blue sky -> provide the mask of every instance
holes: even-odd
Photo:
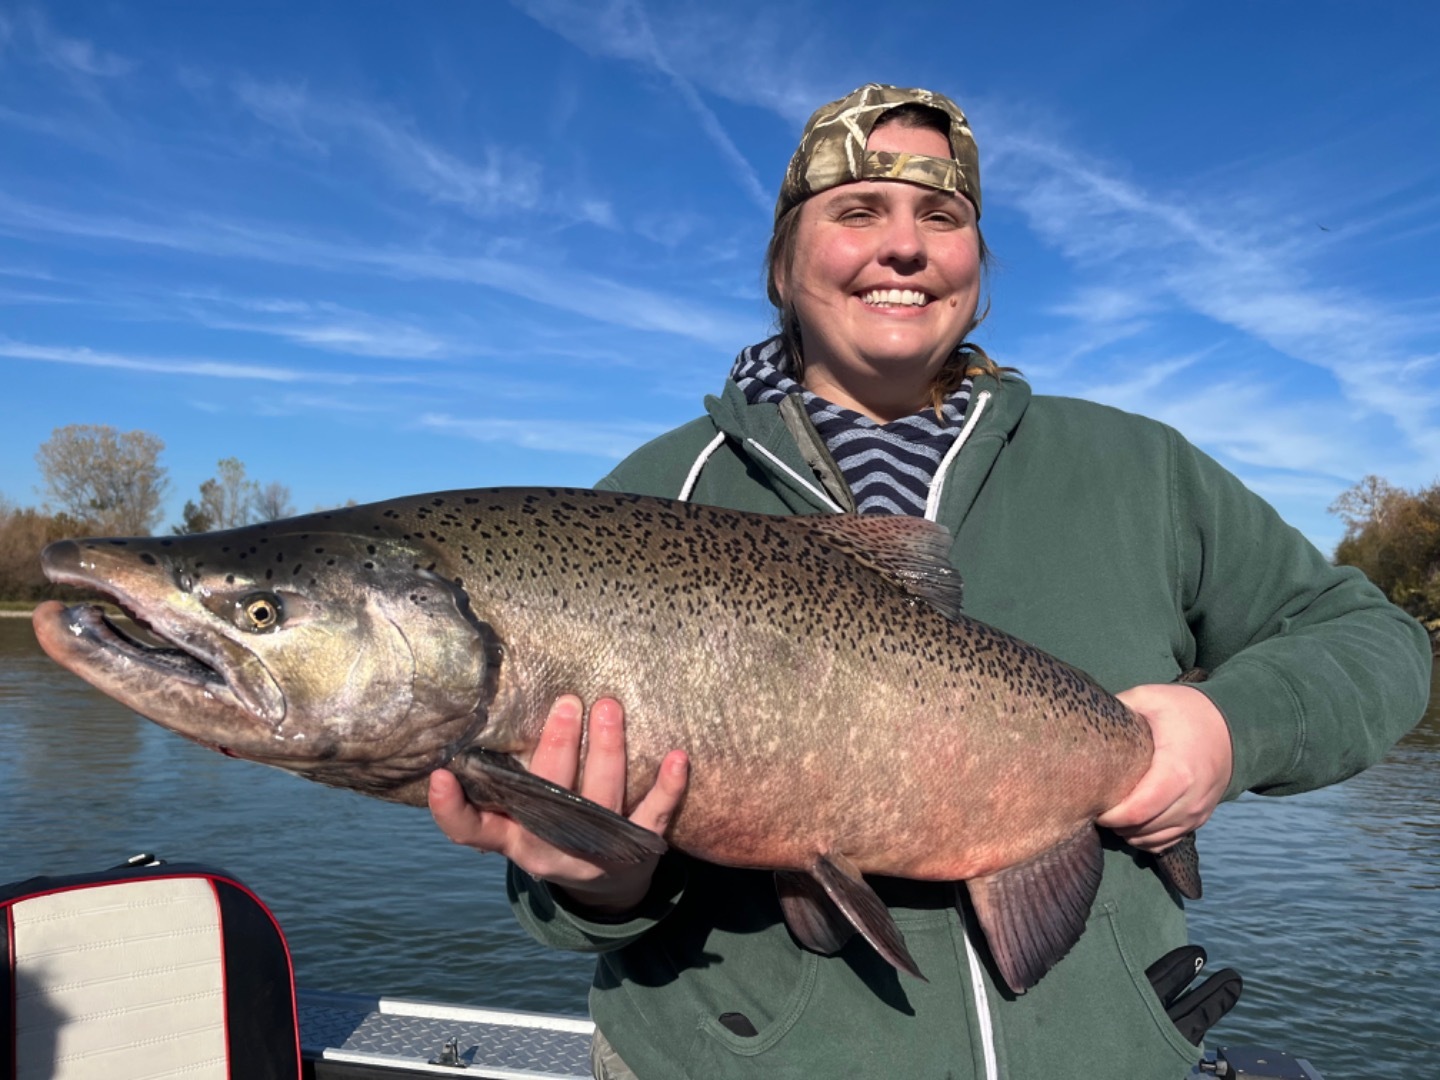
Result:
[[[41,501],[33,453],[55,426],[96,422],[160,435],[171,480],[169,522],[223,457],[239,456],[256,479],[290,484],[299,509],[452,487],[593,481],[638,443],[697,414],[739,348],[771,332],[759,271],[776,187],[808,112],[868,80],[949,92],[968,112],[981,149],[986,238],[999,260],[982,340],[998,361],[1020,367],[1038,392],[1084,396],[1166,420],[1221,460],[1327,551],[1342,529],[1324,508],[1367,472],[1410,487],[1440,478],[1440,7],[1428,0],[907,4],[530,0],[435,3],[252,3],[0,3],[0,495],[21,506]]]

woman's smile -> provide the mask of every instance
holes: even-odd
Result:
[[[883,422],[922,408],[935,377],[972,327],[980,286],[980,245],[974,206],[962,195],[898,179],[845,183],[812,197],[801,206],[792,272],[777,284],[794,306],[803,344],[805,386],[828,400]],[[875,129],[866,149],[941,158],[950,157],[949,140],[938,131],[895,124]]]

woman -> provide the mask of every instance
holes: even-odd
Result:
[[[1183,907],[1132,849],[1160,850],[1205,822],[1219,801],[1248,789],[1281,795],[1337,781],[1374,762],[1423,712],[1430,660],[1424,632],[1353,571],[1336,569],[1235,479],[1165,426],[1083,401],[1040,397],[965,340],[976,324],[984,255],[977,151],[963,113],[941,94],[869,85],[819,110],[808,125],[781,188],[767,269],[782,333],[742,352],[720,397],[706,400],[707,415],[636,451],[599,486],[770,513],[877,512],[925,514],[950,528],[969,612],[1086,670],[1149,721],[1157,744],[1151,768],[1131,794],[1099,820],[1130,844],[1112,843],[1087,929],[1073,951],[1022,997],[1002,989],[945,885],[874,879],[928,982],[900,978],[862,942],[828,958],[798,948],[783,924],[769,874],[721,868],[675,854],[637,867],[596,866],[558,852],[507,819],[468,807],[447,772],[432,779],[431,809],[451,839],[511,858],[510,895],[522,924],[544,944],[600,954],[590,1005],[597,1023],[596,1076],[921,1076],[1037,1078],[1095,1073],[1137,1079],[1182,1077],[1199,1054],[1171,1025],[1143,973],[1146,965],[1186,940]],[[593,704],[581,794],[618,810],[625,776],[622,707],[604,700]],[[576,784],[583,704],[568,697],[556,703],[531,769],[567,787]],[[661,833],[685,792],[686,756],[675,750],[631,819]],[[1196,665],[1212,672],[1200,689],[1174,680]]]

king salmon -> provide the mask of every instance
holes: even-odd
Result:
[[[423,806],[429,771],[450,768],[475,804],[507,814],[559,848],[597,860],[637,862],[671,846],[712,863],[775,871],[782,913],[799,944],[833,954],[858,930],[894,967],[920,977],[900,932],[863,874],[965,883],[999,971],[1015,993],[1032,986],[1079,938],[1099,884],[1103,853],[1094,818],[1129,794],[1154,752],[1148,724],[1077,669],[964,613],[945,528],[913,517],[768,516],[595,490],[502,488],[427,494],[203,535],[57,541],[41,557],[49,579],[104,593],[165,644],[148,645],[117,628],[96,605],[41,604],[32,619],[41,645],[54,660],[137,712],[205,746],[379,798]],[[526,771],[552,701],[563,693],[619,699],[626,711],[627,812],[652,785],[667,751],[684,748],[691,762],[688,791],[664,838]],[[1193,843],[1158,861],[1162,875],[1187,896],[1200,892]]]

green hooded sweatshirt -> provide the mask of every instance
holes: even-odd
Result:
[[[1113,693],[1143,683],[1168,683],[1195,666],[1211,672],[1202,686],[1231,727],[1235,768],[1228,793],[1292,794],[1339,781],[1374,763],[1424,713],[1432,660],[1425,632],[1353,569],[1334,567],[1264,502],[1172,429],[1147,419],[1079,400],[1032,396],[1026,382],[977,378],[965,428],[931,488],[931,515],[953,533],[951,560],[965,581],[965,611],[1084,669]],[[978,927],[970,936],[950,885],[872,878],[928,982],[899,975],[858,936],[833,958],[800,949],[783,923],[771,873],[717,867],[673,852],[663,858],[650,893],[633,915],[618,921],[588,916],[512,865],[508,888],[521,925],[547,946],[599,954],[589,1007],[600,1030],[641,1080],[810,1077],[1045,1080],[1086,1075],[1168,1080],[1185,1076],[1200,1054],[1169,1022],[1143,971],[1186,939],[1183,902],[1163,885],[1147,859],[1110,837],[1100,890],[1079,944],[1030,991],[1016,997],[996,978]],[[808,461],[823,464],[793,414],[788,421],[776,404],[750,404],[732,382],[698,419],[640,448],[600,483],[600,487],[775,514],[833,513],[837,505]]]

